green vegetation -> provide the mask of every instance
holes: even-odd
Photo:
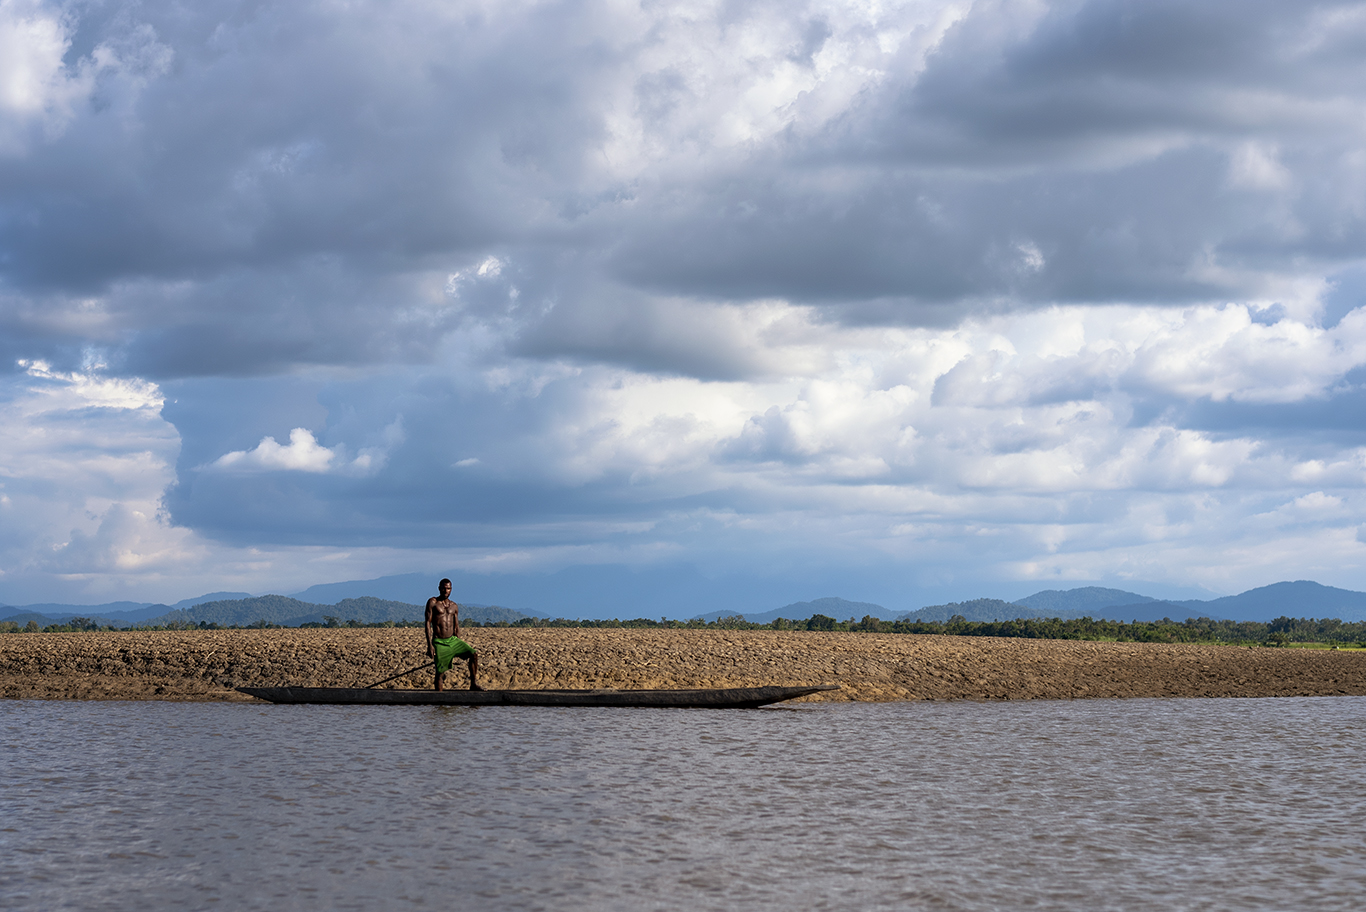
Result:
[[[907,620],[883,621],[867,615],[861,620],[839,621],[818,613],[805,620],[778,619],[766,624],[748,622],[739,616],[721,618],[713,622],[638,619],[582,620],[524,618],[517,621],[465,626],[699,629],[787,630],[863,632],[1134,642],[1218,643],[1245,645],[1283,646],[1298,642],[1343,645],[1366,644],[1366,622],[1345,622],[1330,617],[1320,620],[1280,617],[1269,623],[1228,621],[1205,618],[1132,623],[1091,619],[1027,618],[999,621],[975,622],[956,615],[944,621]]]
[[[0,633],[21,633],[28,632],[61,633],[97,631],[106,632],[212,630],[277,629],[295,626],[306,628],[419,628],[423,626],[423,621],[398,621],[364,622],[355,620],[339,621],[335,618],[326,618],[329,622],[307,622],[297,625],[283,625],[259,620],[250,624],[223,624],[207,621],[195,623],[187,621],[171,621],[161,624],[125,626],[99,625],[82,618],[73,618],[65,623],[55,624],[40,627],[34,620],[22,628],[13,622],[0,622]]]
[[[1347,622],[1334,618],[1317,620],[1280,617],[1268,623],[1193,618],[1178,622],[1167,618],[1158,621],[1129,623],[1085,617],[1076,619],[1034,618],[989,622],[968,622],[958,617],[941,624],[893,622],[881,624],[893,632],[1083,640],[1102,640],[1128,642],[1222,643],[1226,644],[1280,646],[1292,643],[1314,643],[1350,645],[1366,641],[1366,622]],[[867,622],[880,625],[875,619],[866,618],[859,626],[866,629]]]
[[[368,622],[352,619],[343,621],[335,616],[324,616],[323,622],[307,622],[297,625],[302,628],[349,628],[356,629],[363,628],[424,627],[424,621],[411,620]]]
[[[910,620],[883,621],[867,615],[861,620],[840,620],[816,613],[805,620],[779,618],[769,623],[749,622],[739,615],[710,620],[629,619],[578,620],[523,617],[510,621],[463,621],[462,626],[474,628],[561,628],[828,631],[931,635],[982,636],[1066,640],[1178,643],[1213,643],[1275,647],[1316,644],[1366,648],[1366,622],[1345,622],[1337,618],[1312,619],[1280,617],[1268,623],[1219,620],[1207,618],[1130,623],[1093,618],[1024,618],[996,621],[969,621],[959,614],[942,621]],[[24,628],[13,622],[0,623],[0,633],[137,630],[152,631],[187,630],[280,629],[285,626],[309,628],[421,628],[422,620],[363,621],[325,614],[322,620],[284,626],[261,618],[249,624],[223,624],[213,621],[168,620],[162,624],[127,627],[100,626],[89,618],[73,617],[68,622],[41,627],[31,620]]]

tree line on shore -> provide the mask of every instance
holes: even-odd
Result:
[[[777,619],[766,624],[747,621],[740,615],[713,620],[628,619],[588,620],[533,618],[491,622],[466,621],[461,626],[473,628],[605,628],[646,629],[828,631],[1134,642],[1185,643],[1279,646],[1295,643],[1366,646],[1366,622],[1347,622],[1334,618],[1315,619],[1280,617],[1268,622],[1242,622],[1204,618],[1131,623],[1086,617],[1072,619],[1036,618],[975,622],[956,615],[945,621],[885,621],[870,616],[842,621],[818,613],[804,620]],[[260,620],[248,625],[222,625],[212,622],[174,622],[162,625],[121,627],[103,626],[88,618],[75,617],[64,623],[41,626],[32,620],[22,627],[14,622],[0,622],[0,633],[45,632],[282,629],[282,625]],[[423,621],[411,620],[368,622],[325,616],[323,621],[300,624],[305,629],[423,627]]]

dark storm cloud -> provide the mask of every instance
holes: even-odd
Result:
[[[780,142],[734,171],[699,183],[690,197],[673,197],[614,254],[613,268],[625,281],[667,292],[742,298],[776,294],[888,322],[936,323],[936,305],[955,304],[948,317],[1064,301],[1183,303],[1267,294],[1269,276],[1358,260],[1366,250],[1359,199],[1360,96],[1366,69],[1350,49],[1363,44],[1363,22],[1358,4],[1208,4],[1095,2],[1054,4],[1035,22],[1024,5],[977,3],[928,56],[923,73],[908,60],[819,137]],[[1239,163],[1250,156],[1269,173],[1239,174]]]
[[[1222,185],[1227,162],[1204,151],[1175,153],[1116,172],[1070,174],[1065,177],[975,180],[954,177],[893,174],[834,195],[817,186],[805,192],[800,181],[761,180],[743,187],[716,186],[681,212],[664,213],[625,242],[612,261],[625,281],[661,291],[740,299],[770,295],[862,312],[875,302],[903,299],[904,310],[885,304],[893,322],[923,323],[922,310],[956,302],[956,318],[998,301],[1008,307],[1037,306],[1046,302],[1134,300],[1181,303],[1211,298],[1232,290],[1228,284],[1190,275],[1194,260],[1211,238],[1210,211],[1232,223],[1218,230],[1243,232],[1264,219],[1264,207],[1229,197]]]
[[[58,139],[3,169],[7,277],[14,286],[97,290],[119,280],[150,276],[195,278],[227,268],[272,267],[321,254],[343,255],[378,270],[487,243],[509,232],[525,233],[539,197],[575,180],[579,158],[590,148],[601,125],[581,107],[595,77],[581,43],[592,23],[546,8],[533,29],[488,22],[478,11],[358,8],[341,18],[319,5],[210,4],[189,8],[139,7],[140,29],[123,17],[105,24],[105,39],[142,40],[161,64],[107,105],[97,91]]]
[[[1047,168],[1108,161],[1141,153],[1144,137],[1170,141],[1256,137],[1287,138],[1286,128],[1341,135],[1341,127],[1315,108],[1334,100],[1355,97],[1366,80],[1358,53],[1365,25],[1358,16],[1359,3],[1195,3],[1096,0],[1035,7],[1006,3],[980,3],[949,32],[911,84],[886,88],[894,97],[867,114],[884,116],[870,146],[913,162],[939,161],[954,167],[1035,165]]]
[[[885,75],[817,111],[822,82],[761,114],[787,121],[738,145],[713,133],[734,99],[790,65],[814,81],[825,51],[872,46],[878,39],[816,8],[732,10],[690,32],[650,13],[580,5],[347,7],[237,3],[70,7],[66,78],[88,88],[18,153],[0,158],[0,279],[9,293],[0,318],[52,353],[89,341],[125,350],[111,361],[152,376],[261,374],[309,364],[369,364],[431,358],[430,338],[485,315],[476,307],[440,314],[431,299],[443,278],[496,254],[517,276],[518,318],[493,321],[517,351],[710,376],[742,376],[751,367],[669,342],[671,305],[650,298],[691,297],[723,302],[775,298],[819,304],[831,319],[944,325],[973,314],[1070,301],[1181,303],[1266,293],[1288,271],[1337,268],[1366,251],[1355,179],[1364,28],[1357,4],[1095,2],[1038,6],[975,3],[927,54],[913,40],[880,61]],[[765,27],[782,26],[749,71],[688,74],[678,44]],[[1261,169],[1262,186],[1236,179],[1239,154]],[[94,298],[106,317],[98,326],[74,318]],[[42,298],[48,320],[35,323],[24,306]],[[420,339],[402,315],[425,308]]]
[[[454,269],[493,244],[534,240],[545,231],[544,207],[576,194],[582,157],[593,153],[602,119],[585,107],[608,56],[596,46],[594,16],[549,6],[538,9],[533,23],[515,15],[491,18],[476,7],[357,8],[339,18],[330,7],[306,4],[286,7],[241,3],[186,7],[149,4],[116,16],[71,14],[78,26],[70,54],[120,55],[117,66],[84,62],[98,77],[78,111],[22,155],[0,158],[0,279],[13,297],[6,321],[32,326],[23,302],[43,297],[50,325],[53,310],[73,314],[97,297],[109,318],[89,335],[128,346],[126,369],[168,375],[260,373],[299,363],[363,363],[412,357],[403,314],[431,296],[414,288],[414,274]]]

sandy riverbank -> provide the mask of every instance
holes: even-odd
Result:
[[[483,684],[495,688],[675,688],[837,683],[842,689],[807,700],[1014,699],[1188,696],[1366,695],[1366,652],[817,632],[485,628],[466,631],[481,654]],[[7,698],[90,699],[251,700],[231,689],[238,685],[363,686],[426,660],[421,631],[414,629],[289,629],[261,630],[0,635],[0,695]],[[420,672],[387,686],[430,687],[430,675]],[[464,686],[463,663],[457,663],[450,684]]]

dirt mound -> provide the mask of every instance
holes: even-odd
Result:
[[[482,683],[489,688],[681,688],[838,683],[842,689],[805,700],[1042,699],[1097,697],[1366,695],[1366,652],[875,634],[762,631],[484,628],[465,631],[480,653]],[[251,700],[231,689],[240,685],[364,686],[427,660],[422,633],[413,629],[286,629],[268,630],[14,634],[0,636],[0,696],[12,698],[89,699]],[[386,687],[429,687],[430,672],[416,672]],[[464,665],[457,662],[449,685],[464,686]]]

